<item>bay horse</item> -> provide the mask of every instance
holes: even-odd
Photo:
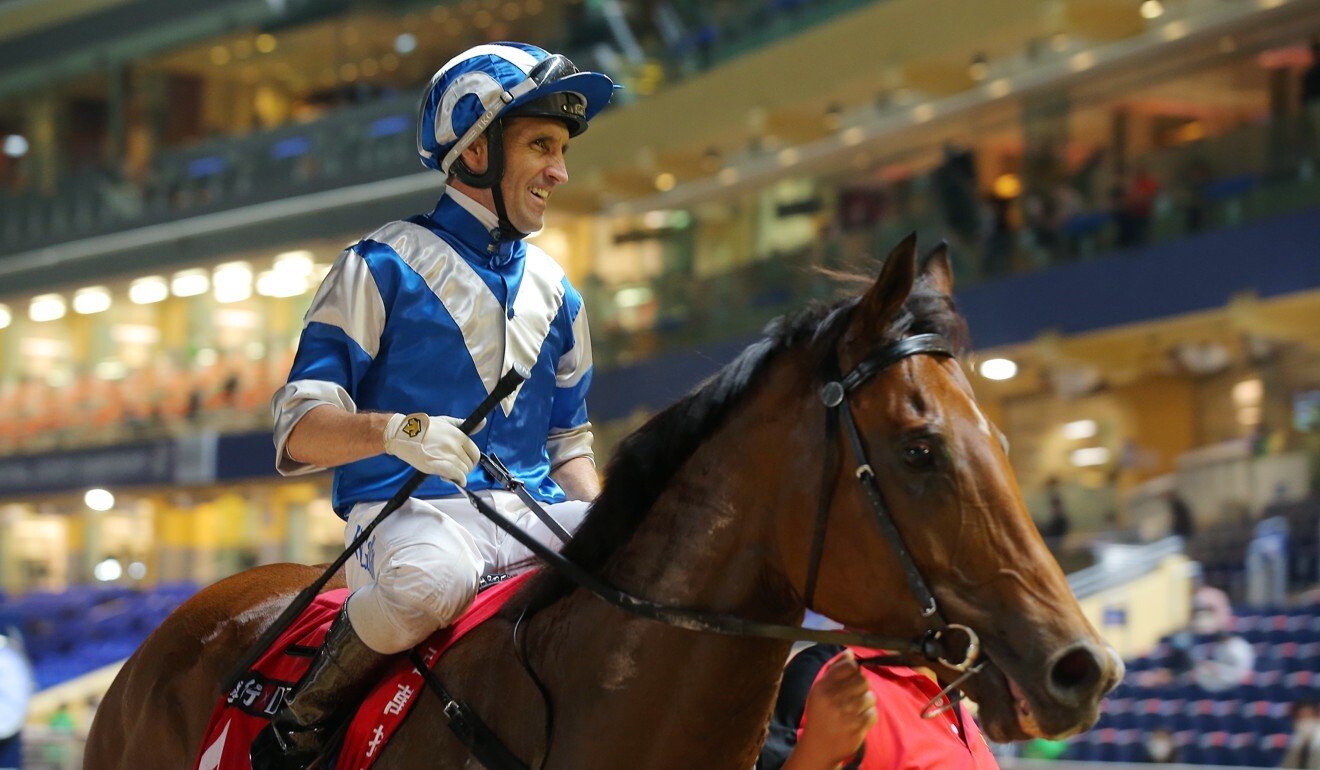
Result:
[[[808,581],[813,582],[811,608],[854,629],[914,638],[929,628],[907,586],[900,557],[883,533],[849,462],[822,465],[822,457],[847,458],[846,436],[827,432],[821,373],[828,362],[845,372],[902,339],[935,332],[965,347],[966,326],[953,308],[948,254],[938,248],[918,267],[915,236],[898,245],[864,295],[773,323],[763,338],[694,392],[660,413],[621,444],[608,468],[603,490],[565,556],[629,593],[669,605],[725,613],[763,622],[797,624],[804,618]],[[1101,697],[1122,677],[1122,664],[1088,623],[1025,508],[999,434],[982,413],[956,358],[914,354],[891,363],[848,396],[858,432],[895,526],[948,619],[978,631],[985,665],[963,688],[979,705],[985,734],[998,741],[1074,734],[1095,722]],[[791,642],[701,633],[630,615],[545,569],[495,617],[448,652],[437,670],[447,689],[469,704],[523,762],[553,770],[716,768],[747,770],[757,757]],[[171,615],[129,659],[102,701],[86,747],[85,770],[179,770],[190,766],[231,667],[293,596],[318,575],[314,567],[275,565],[242,572],[200,592]],[[425,695],[376,762],[380,769],[478,767],[445,724],[439,699]],[[829,515],[817,559],[811,556],[818,507]],[[521,631],[528,670],[519,661],[512,631],[525,613]],[[936,668],[946,682],[957,672]]]

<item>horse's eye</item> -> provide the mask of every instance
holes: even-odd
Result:
[[[903,449],[903,459],[906,464],[915,469],[928,469],[934,465],[935,455],[931,442],[924,440],[914,440],[905,445]]]

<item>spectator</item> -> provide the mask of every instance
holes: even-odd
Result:
[[[1205,690],[1215,692],[1230,689],[1245,682],[1254,669],[1255,654],[1251,646],[1244,638],[1230,633],[1231,609],[1226,595],[1218,589],[1203,586],[1197,591],[1193,601],[1192,631],[1198,635],[1209,635],[1212,639],[1206,644],[1192,648],[1192,679]]]
[[[1161,726],[1154,729],[1146,738],[1142,746],[1144,755],[1141,761],[1145,763],[1164,764],[1180,762],[1179,750],[1175,742],[1173,734],[1169,728]]]
[[[1145,243],[1149,240],[1150,221],[1153,215],[1156,200],[1160,192],[1160,185],[1146,167],[1138,166],[1126,194],[1126,203],[1132,227],[1132,245]]]
[[[756,766],[757,770],[918,770],[927,768],[983,770],[995,770],[999,767],[974,722],[962,704],[930,719],[923,719],[921,713],[942,688],[931,676],[919,670],[902,667],[861,667],[857,661],[880,651],[817,644],[801,652],[789,662],[771,720],[769,736]]]
[[[1169,534],[1180,536],[1185,540],[1190,538],[1195,532],[1194,518],[1190,507],[1185,500],[1181,497],[1176,489],[1171,489],[1166,495],[1166,501],[1169,509],[1170,519]]]
[[[1050,478],[1046,483],[1046,487],[1049,510],[1049,517],[1045,524],[1040,528],[1041,534],[1045,539],[1047,544],[1052,550],[1056,550],[1062,546],[1064,540],[1070,531],[1071,525],[1062,497],[1060,485],[1057,478]]]
[[[12,770],[21,767],[21,730],[26,718],[29,700],[34,689],[34,683],[30,666],[23,651],[16,623],[7,623],[0,619],[0,770]]]
[[[1297,701],[1292,708],[1293,730],[1285,756],[1279,767],[1297,770],[1320,770],[1320,709],[1314,701]]]

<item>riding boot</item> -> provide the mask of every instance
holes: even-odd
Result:
[[[344,718],[348,716],[376,682],[391,657],[372,651],[359,637],[348,620],[347,603],[333,622],[316,657],[294,692],[253,742],[250,753],[253,770],[305,770],[324,750]]]

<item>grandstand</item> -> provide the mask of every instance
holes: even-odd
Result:
[[[597,371],[589,405],[603,458],[622,435],[733,357],[773,316],[837,294],[825,270],[863,269],[906,233],[951,243],[959,307],[969,320],[976,351],[967,368],[985,415],[1004,431],[1025,498],[1043,527],[1057,509],[1067,524],[1049,539],[1093,622],[1127,658],[1130,677],[1107,701],[1102,719],[1056,762],[1139,763],[1150,730],[1169,726],[1187,764],[1276,767],[1288,742],[1290,703],[1320,697],[1320,281],[1320,94],[1307,89],[1319,77],[1320,0],[977,0],[439,0],[40,0],[0,4],[0,613],[21,627],[42,693],[32,712],[32,767],[74,767],[77,751],[45,750],[53,715],[72,708],[77,736],[113,668],[198,587],[259,563],[328,561],[342,546],[342,523],[330,511],[328,475],[284,479],[275,474],[268,397],[285,379],[310,296],[342,248],[384,221],[431,209],[438,180],[418,165],[412,136],[417,96],[436,67],[475,42],[525,38],[608,73],[626,89],[574,148],[571,177],[533,241],[558,257],[588,305]],[[1219,694],[1140,676],[1169,666],[1170,638],[1185,629],[1196,585],[1225,590],[1258,663],[1250,681]],[[1172,499],[1190,511],[1189,525],[1173,522]]]

